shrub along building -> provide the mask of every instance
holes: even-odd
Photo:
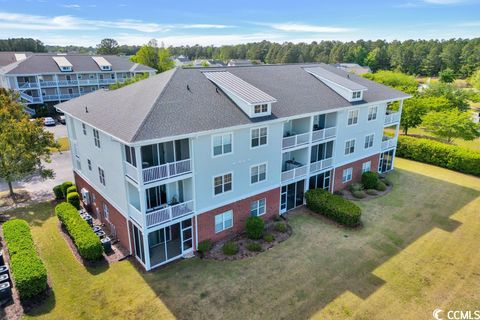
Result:
[[[396,144],[403,100],[410,97],[403,93],[324,64],[253,66],[221,68],[174,69],[115,91],[99,91],[58,105],[66,115],[70,141],[72,146],[75,181],[84,201],[111,229],[119,240],[148,270],[193,252],[199,242],[207,239],[218,240],[243,230],[247,216],[254,215],[267,219],[304,204],[304,191],[321,187],[332,192],[346,187],[367,171],[387,172],[393,169]],[[384,136],[384,128],[395,126],[395,136]]]

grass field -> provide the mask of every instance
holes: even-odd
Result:
[[[116,263],[105,269],[86,269],[74,258],[57,229],[57,219],[52,216],[52,205],[43,204],[11,213],[30,221],[34,238],[47,267],[54,294],[46,303],[28,315],[27,319],[158,319],[175,317],[181,319],[301,319],[313,317],[319,319],[431,319],[431,313],[435,308],[468,310],[478,308],[480,301],[480,218],[480,179],[435,167],[401,159],[396,159],[397,170],[391,175],[395,186],[391,193],[381,198],[359,203],[363,210],[363,228],[356,230],[343,229],[303,209],[289,218],[294,232],[291,238],[268,251],[253,258],[232,262],[207,261],[196,259],[185,260],[149,273],[138,272],[129,261]]]
[[[460,146],[471,149],[472,150],[480,151],[480,138],[479,138],[469,141],[468,141],[460,139],[454,139],[453,144],[459,146]],[[430,133],[421,128],[413,128],[408,130],[408,134],[411,135],[420,135],[429,137],[433,137]],[[400,132],[403,133],[403,131]]]

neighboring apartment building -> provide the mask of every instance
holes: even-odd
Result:
[[[123,81],[138,74],[147,73],[151,75],[156,73],[155,69],[129,61],[127,57],[115,56],[94,56],[78,54],[22,53],[0,52],[0,61],[14,61],[0,67],[0,86],[18,91],[21,99],[25,104],[30,106],[38,104],[49,103],[56,104],[102,88],[107,88],[110,84]]]
[[[363,171],[387,172],[393,169],[402,104],[408,95],[325,64],[300,64],[218,68],[175,69],[114,91],[100,91],[58,105],[66,115],[74,168],[75,181],[85,202],[111,229],[123,245],[131,251],[147,270],[192,253],[199,242],[207,239],[218,240],[242,231],[248,216],[255,215],[268,219],[304,204],[304,192],[311,188],[323,188],[332,191],[345,188],[354,181],[358,181]],[[384,135],[384,128],[395,127],[395,136]],[[390,110],[391,103],[397,103],[397,112]]]

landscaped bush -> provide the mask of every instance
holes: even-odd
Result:
[[[246,248],[250,251],[254,252],[258,252],[262,251],[262,247],[259,243],[253,242],[246,244]]]
[[[102,256],[103,250],[99,237],[95,234],[86,221],[82,219],[75,207],[68,203],[60,203],[55,208],[55,212],[60,221],[62,222],[77,248],[81,257],[88,260],[97,260]]]
[[[367,189],[366,192],[368,195],[378,195],[378,194],[377,190],[373,189]]]
[[[279,222],[275,224],[274,227],[276,231],[281,232],[283,233],[287,231],[287,227],[286,223],[283,222]]]
[[[365,191],[361,190],[356,190],[358,191],[353,191],[352,194],[355,198],[360,199],[361,199],[365,198],[367,194],[366,193]]]
[[[349,191],[351,192],[363,190],[363,185],[360,183],[352,183],[349,187]]]
[[[55,199],[58,200],[64,199],[62,188],[62,185],[58,185],[53,188],[53,192],[55,196]]]
[[[385,191],[387,188],[386,184],[384,182],[380,181],[376,184],[378,185],[375,187],[376,190],[381,191]]]
[[[378,174],[374,172],[364,172],[361,177],[361,181],[364,188],[367,189],[374,189],[379,181]]]
[[[213,242],[209,239],[199,242],[197,251],[201,253],[200,254],[204,255],[205,254],[209,251],[210,251],[213,245]]]
[[[67,196],[69,193],[76,192],[77,192],[76,186],[74,185],[70,186],[67,190]]]
[[[264,241],[268,242],[269,243],[273,242],[275,239],[273,235],[271,234],[265,234],[263,237]]]
[[[18,219],[14,219],[3,224],[3,230],[4,236],[10,256],[11,273],[21,299],[30,298],[37,295],[45,290],[47,286],[47,271],[42,261],[37,254],[27,221]]]
[[[225,255],[235,255],[237,252],[238,254],[239,249],[238,245],[232,241],[228,241],[230,242],[227,242],[222,246],[222,250]]]
[[[67,198],[66,199],[68,203],[74,206],[77,210],[80,209],[80,198],[78,193],[76,192],[72,192],[67,194]]]
[[[393,184],[391,180],[392,179],[387,178],[389,177],[384,176],[379,178],[381,179],[380,180],[386,184],[388,186],[393,186]]]
[[[71,181],[67,181],[63,183],[62,182],[61,186],[63,197],[64,198],[66,198],[68,193],[67,192],[68,188],[74,185]]]
[[[246,229],[247,237],[251,239],[261,239],[263,235],[264,231],[264,222],[262,218],[255,216],[251,216],[247,218],[246,223]]]
[[[396,154],[397,156],[446,168],[473,175],[480,176],[480,152],[469,149],[451,145],[427,139],[417,138],[405,136],[399,136]]]
[[[305,194],[307,206],[312,211],[322,214],[331,219],[346,226],[354,227],[360,224],[361,210],[357,205],[339,196],[330,194],[329,192],[322,189],[313,189],[306,192]]]

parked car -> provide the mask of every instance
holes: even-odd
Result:
[[[55,126],[56,124],[55,120],[51,117],[45,117],[44,120],[44,125],[47,126]]]
[[[62,115],[58,117],[58,122],[64,125],[66,124],[65,116],[63,115]]]

